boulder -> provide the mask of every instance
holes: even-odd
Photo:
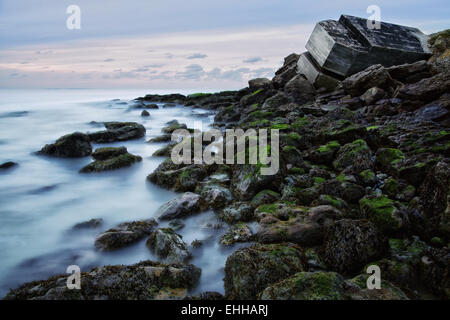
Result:
[[[153,252],[160,257],[167,263],[182,263],[191,257],[191,256],[187,248],[187,244],[183,241],[181,236],[174,232],[174,230],[170,228],[160,228],[152,232],[146,243],[147,247]]]
[[[283,66],[278,70],[275,72],[275,76],[272,80],[272,82],[275,88],[279,89],[284,87],[289,80],[290,80],[297,75],[297,63],[299,58],[298,54],[293,53],[286,57],[285,57]]]
[[[244,248],[238,250],[228,257],[225,267],[225,276],[224,280],[225,292],[226,297],[230,299],[256,299],[258,294],[270,285],[286,278],[298,272],[304,271],[306,264],[303,251],[298,246],[288,243],[286,244],[276,244],[266,245],[256,244],[250,247]]]
[[[211,184],[206,184],[202,189],[200,194],[205,205],[214,209],[220,209],[225,207],[228,203],[232,201],[233,197],[229,189],[219,185]]]
[[[149,261],[145,261],[129,266],[122,265],[98,267],[86,272],[81,273],[81,290],[71,290],[67,288],[67,274],[55,276],[43,281],[35,281],[23,284],[18,288],[9,292],[5,299],[10,300],[165,300],[182,299],[186,297],[189,289],[193,288],[197,284],[202,270],[190,264],[165,264]]]
[[[84,157],[90,155],[92,151],[92,147],[90,143],[90,139],[88,135],[79,132],[75,132],[61,137],[52,144],[48,144],[43,147],[40,151],[40,153],[56,157],[67,157],[71,158],[78,157]]]
[[[86,173],[99,172],[118,169],[131,166],[134,163],[142,161],[142,157],[138,156],[128,153],[125,147],[111,147],[107,148],[102,148],[96,149],[94,158],[98,159],[84,167],[80,169],[80,173]]]
[[[352,96],[359,96],[363,95],[366,91],[374,87],[380,88],[387,92],[392,93],[396,88],[398,83],[392,79],[389,73],[386,68],[379,64],[373,65],[364,70],[357,73],[349,77],[342,81],[343,88]]]
[[[259,242],[264,243],[293,242],[305,246],[321,245],[324,235],[325,227],[331,225],[334,221],[342,218],[342,213],[334,207],[327,205],[323,205],[321,206],[313,207],[304,215],[289,218],[286,220],[282,220],[271,215],[267,216],[260,221],[259,229],[257,233],[257,238]]]
[[[279,282],[267,287],[260,295],[259,298],[263,300],[347,300],[347,296],[345,290],[344,280],[342,276],[334,272],[299,272]]]
[[[399,230],[404,227],[406,223],[405,218],[400,210],[396,207],[394,202],[388,198],[384,196],[372,198],[364,198],[360,200],[360,207],[361,213],[376,225],[380,230],[384,232],[391,233]]]
[[[369,221],[365,220],[357,220],[343,219],[327,227],[325,233],[324,244],[320,253],[321,258],[327,266],[329,268],[334,271],[345,274],[350,274],[361,271],[364,265],[384,255],[388,248],[387,239],[377,230],[376,226]]]
[[[248,81],[250,90],[254,90],[262,88],[270,87],[272,83],[271,80],[270,80],[266,78],[257,78]]]
[[[292,98],[295,103],[302,105],[312,100],[314,96],[315,90],[311,83],[302,75],[297,75],[290,80],[290,81],[285,84],[284,90],[287,96]]]
[[[105,122],[104,125],[107,130],[100,131],[92,133],[88,133],[89,138],[91,142],[100,143],[107,143],[120,141],[124,141],[141,138],[145,135],[146,130],[144,126],[135,122]]]
[[[144,110],[141,112],[141,116],[144,117],[149,117],[150,115],[150,113],[146,110]]]
[[[232,204],[226,207],[220,212],[219,211],[218,217],[222,220],[228,223],[235,223],[241,221],[243,222],[252,220],[254,217],[254,207],[248,203],[244,202],[233,202]]]
[[[95,247],[100,250],[105,251],[109,251],[121,248],[128,245],[133,244],[152,232],[157,223],[153,218],[148,220],[129,222],[123,223],[118,225],[118,226],[108,230],[100,235],[95,241]]]
[[[365,141],[361,139],[359,139],[345,145],[338,151],[336,159],[333,163],[333,166],[338,170],[343,170],[349,167],[351,172],[358,173],[364,170],[373,169],[373,164],[374,164],[372,152]]]
[[[0,165],[0,170],[8,169],[18,165],[17,163],[10,161],[6,162],[5,162],[1,164]]]
[[[234,244],[234,243],[243,242],[248,242],[253,240],[254,238],[254,234],[249,226],[244,223],[240,222],[230,227],[225,234],[224,234],[220,237],[219,242],[222,245],[226,246],[230,246]]]
[[[200,211],[201,203],[201,198],[199,194],[194,193],[190,192],[187,192],[174,199],[169,201],[161,206],[157,211],[156,214],[161,220],[170,220],[187,216]]]
[[[96,228],[102,225],[103,223],[103,219],[93,219],[76,224],[71,228],[75,230],[80,229],[87,229]]]

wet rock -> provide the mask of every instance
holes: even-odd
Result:
[[[212,184],[208,184],[202,188],[201,193],[202,200],[205,204],[205,205],[214,209],[220,209],[225,207],[228,203],[232,201],[233,197],[229,189],[218,185]]]
[[[254,196],[251,202],[252,207],[257,207],[261,205],[266,204],[272,203],[280,199],[280,194],[271,190],[263,190]]]
[[[191,192],[187,192],[172,200],[171,200],[164,204],[157,210],[156,215],[162,220],[169,220],[184,217],[200,211],[201,203],[201,199],[200,195]]]
[[[235,252],[227,259],[225,267],[225,276],[224,280],[225,292],[226,297],[232,299],[255,299],[260,292],[270,285],[288,277],[298,272],[304,271],[306,263],[303,251],[298,247],[292,244],[280,244],[264,245],[256,244],[250,247],[240,249]]]
[[[345,145],[341,148],[337,154],[336,160],[333,162],[333,166],[338,170],[343,170],[351,166],[349,171],[352,172],[358,173],[364,170],[373,169],[373,156],[371,151],[366,142],[361,139],[359,139]]]
[[[334,159],[336,152],[340,149],[341,145],[336,141],[331,141],[326,144],[322,145],[317,148],[314,149],[308,156],[310,159],[316,163],[321,164],[327,164],[327,165],[331,164]]]
[[[393,232],[397,231],[402,228],[405,224],[404,218],[401,211],[396,207],[394,202],[388,198],[383,196],[373,198],[364,198],[360,200],[360,207],[362,214],[375,224],[378,228],[384,232]]]
[[[28,299],[39,300],[151,300],[184,299],[187,295],[187,291],[195,286],[200,278],[201,270],[193,265],[171,264],[165,264],[149,261],[145,261],[129,266],[108,266],[95,268],[90,271],[81,273],[81,290],[69,290],[66,285],[67,275],[55,276],[46,280],[27,283],[12,291],[6,296],[6,300],[23,300]]]
[[[149,117],[150,115],[150,113],[146,110],[144,110],[141,112],[141,116],[144,117]]]
[[[118,225],[118,226],[108,230],[99,236],[95,241],[95,247],[100,250],[105,251],[115,250],[128,245],[133,244],[152,232],[154,228],[157,224],[153,218],[148,220],[129,222],[123,223]]]
[[[386,96],[386,94],[384,90],[376,87],[374,87],[369,89],[361,96],[361,100],[367,105],[371,105],[382,99]]]
[[[156,254],[160,257],[164,259],[165,262],[170,263],[182,263],[191,257],[191,256],[187,248],[187,244],[183,241],[181,236],[174,232],[174,230],[170,228],[160,228],[152,232],[146,243],[147,247]]]
[[[298,54],[293,53],[288,56],[284,59],[284,64],[280,69],[276,71],[274,78],[273,77],[272,82],[275,88],[284,88],[287,82],[297,75],[297,63],[299,58]]]
[[[253,240],[254,238],[254,234],[249,226],[244,223],[240,222],[230,227],[224,235],[223,234],[219,240],[219,244],[226,246],[230,246],[238,242],[248,242]]]
[[[270,80],[266,78],[257,78],[248,81],[250,90],[254,90],[262,88],[270,87],[272,84],[271,80]]]
[[[388,281],[381,279],[381,288],[371,290],[367,288],[367,280],[370,275],[364,274],[355,277],[345,282],[346,293],[347,293],[351,300],[409,300],[406,294],[399,288],[393,284]]]
[[[187,128],[186,124],[181,124],[176,120],[174,120],[167,123],[168,125],[162,129],[162,132],[168,134],[170,134],[176,130],[181,129],[187,129]]]
[[[3,170],[11,168],[18,165],[17,163],[10,161],[6,162],[5,162],[1,164],[0,165],[0,170]]]
[[[99,143],[107,143],[119,141],[124,141],[141,138],[145,135],[146,130],[144,126],[135,122],[105,122],[104,125],[107,130],[100,131],[88,134],[89,138],[92,142]]]
[[[176,231],[182,229],[185,225],[183,220],[181,219],[174,219],[176,220],[171,220],[169,223],[170,228]]]
[[[40,151],[40,153],[56,157],[67,157],[71,158],[78,157],[84,157],[90,155],[92,151],[92,147],[90,143],[90,139],[88,135],[79,132],[75,132],[61,137],[54,143],[45,145]]]
[[[330,269],[345,274],[350,274],[360,271],[365,264],[382,256],[386,253],[388,245],[387,240],[377,229],[375,225],[366,220],[357,220],[343,219],[327,227],[325,232],[325,236],[323,249],[320,254],[321,258]]]
[[[154,143],[163,142],[167,142],[171,141],[171,134],[165,134],[158,136],[150,139],[148,142],[156,142]]]
[[[342,218],[342,213],[334,207],[326,205],[315,207],[310,209],[307,214],[282,220],[276,218],[272,215],[266,217],[261,220],[257,236],[258,241],[262,243],[274,243],[287,241],[306,246],[312,246],[321,244],[324,236],[324,231],[326,226],[331,225],[334,221]]]
[[[287,95],[292,98],[294,102],[300,105],[304,104],[312,100],[315,92],[315,90],[311,83],[302,75],[297,75],[288,82],[285,86],[284,90]]]
[[[222,220],[228,223],[235,223],[240,221],[244,222],[252,220],[254,217],[254,207],[246,202],[235,202],[230,205],[226,207],[220,212],[219,211],[218,217]]]
[[[104,160],[119,156],[127,153],[127,148],[125,147],[106,147],[102,148],[98,148],[92,153],[92,157],[96,160]]]
[[[268,287],[261,293],[259,298],[263,300],[347,300],[347,296],[345,291],[344,280],[342,276],[334,272],[300,272]]]
[[[347,92],[353,96],[360,96],[370,89],[376,87],[388,92],[393,92],[397,85],[396,81],[392,79],[389,73],[386,68],[381,65],[373,65],[364,70],[349,77],[343,80],[342,84],[344,88]]]
[[[399,167],[401,163],[405,158],[405,156],[401,150],[393,148],[380,148],[376,154],[376,161],[379,166],[387,171],[396,175]]]
[[[84,173],[101,172],[110,170],[114,170],[130,166],[135,163],[142,161],[142,157],[138,156],[128,153],[124,147],[114,148],[101,148],[96,150],[96,157],[102,158],[105,160],[97,160],[91,163],[80,169],[80,173]]]
[[[169,158],[156,168],[154,172],[147,177],[148,180],[162,187],[175,190],[179,192],[194,191],[198,187],[199,181],[202,181],[206,177],[208,173],[205,167],[200,165],[192,165],[184,167],[181,165],[175,165]]]
[[[72,229],[86,229],[97,228],[103,224],[103,219],[99,219],[95,218],[88,221],[83,222],[75,224]]]

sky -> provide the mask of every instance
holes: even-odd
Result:
[[[450,28],[450,5],[448,0],[389,0],[353,1],[295,0],[100,0],[0,0],[0,88],[116,88],[181,89],[223,90],[243,88],[249,79],[259,77],[273,77],[274,73],[282,64],[283,58],[293,52],[301,53],[316,23],[326,19],[338,19],[341,13],[369,18],[367,11],[369,5],[380,6],[381,20],[416,27],[428,34]],[[71,4],[80,7],[80,29],[68,29],[66,23],[71,14],[66,12]]]

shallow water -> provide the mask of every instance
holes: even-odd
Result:
[[[94,247],[94,238],[103,231],[119,223],[141,219],[155,218],[155,212],[160,205],[175,197],[176,193],[166,190],[147,182],[146,177],[165,159],[152,157],[152,153],[165,144],[145,143],[148,139],[161,134],[161,128],[169,121],[175,119],[193,128],[194,121],[202,121],[204,129],[213,122],[213,116],[210,111],[179,106],[149,111],[151,116],[147,118],[140,117],[141,109],[128,109],[132,99],[150,93],[144,90],[6,90],[0,89],[0,162],[13,161],[20,165],[0,172],[0,298],[10,290],[27,281],[44,279],[53,274],[64,274],[68,265],[79,265],[84,272],[95,266],[115,264],[132,264],[144,260],[158,260],[145,246],[145,239],[134,245],[114,252],[97,252]],[[134,121],[143,124],[147,130],[146,136],[141,139],[111,144],[93,144],[94,148],[102,146],[126,146],[129,152],[144,157],[142,162],[121,170],[90,174],[79,174],[78,170],[91,161],[90,157],[75,159],[57,159],[34,154],[40,148],[65,134],[77,131],[84,132],[102,130],[103,126],[96,124],[91,121]],[[193,258],[190,262],[203,269],[200,283],[192,292],[209,291],[223,292],[223,270],[227,256],[238,247],[225,249],[218,246],[217,239],[224,230],[214,230],[206,225],[218,223],[213,212],[205,212],[186,219],[184,228],[178,231],[186,242],[209,239],[204,246],[193,251]],[[88,220],[101,217],[104,221],[102,226],[93,230],[71,230],[74,224]]]

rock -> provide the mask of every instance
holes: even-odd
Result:
[[[262,88],[270,87],[272,84],[271,80],[270,80],[266,78],[257,78],[248,81],[250,90],[254,90]]]
[[[376,87],[374,87],[369,89],[361,96],[361,100],[367,105],[371,105],[375,103],[386,96],[386,94],[384,90]]]
[[[17,163],[10,161],[6,162],[5,162],[1,164],[0,165],[0,170],[8,169],[18,165]]]
[[[233,197],[229,189],[218,185],[212,184],[208,184],[202,188],[201,195],[203,202],[209,207],[216,209],[220,209],[225,207],[228,203],[232,201]]]
[[[279,89],[284,87],[289,80],[290,80],[297,75],[297,63],[299,58],[298,54],[293,53],[288,56],[284,59],[284,64],[280,69],[276,71],[274,78],[273,77],[272,82],[275,88]]]
[[[407,111],[412,111],[420,107],[425,103],[430,102],[437,99],[442,95],[450,91],[450,78],[449,73],[440,73],[432,77],[423,79],[418,82],[410,84],[406,84],[397,91],[394,97],[400,99],[407,101],[402,104],[401,108]]]
[[[92,142],[99,143],[106,143],[120,141],[124,141],[141,138],[145,135],[146,130],[144,126],[135,122],[105,122],[104,125],[107,130],[100,131],[88,134],[89,138]]]
[[[230,224],[235,223],[240,221],[244,222],[252,220],[254,217],[254,207],[249,204],[245,202],[235,202],[230,205],[226,207],[219,213],[218,217],[222,220]]]
[[[287,96],[292,97],[294,102],[300,105],[304,104],[312,100],[315,92],[315,90],[311,83],[302,75],[298,75],[293,78],[285,85],[284,90]]]
[[[261,205],[266,204],[272,203],[280,199],[280,194],[271,190],[263,190],[254,196],[251,202],[252,207],[257,207]]]
[[[305,246],[321,245],[324,235],[324,228],[333,223],[334,220],[338,220],[342,218],[342,213],[334,207],[326,205],[314,207],[309,210],[306,215],[289,218],[284,221],[278,219],[271,215],[266,217],[261,220],[257,236],[258,241],[262,243],[293,242]]]
[[[176,107],[176,104],[174,103],[167,103],[163,105],[163,108],[169,108]]]
[[[230,246],[238,242],[248,242],[253,240],[254,236],[254,234],[249,226],[244,223],[240,222],[230,227],[225,234],[220,237],[219,242],[222,245],[226,246]]]
[[[345,274],[351,274],[360,271],[364,265],[371,261],[375,260],[383,255],[387,250],[388,245],[387,240],[377,229],[374,224],[366,220],[357,220],[343,219],[327,227],[325,233],[324,245],[320,254],[321,258],[330,269],[337,272]]]
[[[360,200],[360,209],[364,216],[374,223],[381,231],[390,233],[398,230],[405,226],[405,222],[402,214],[400,210],[398,210],[393,201],[386,197],[382,196],[381,197],[371,198],[364,198]]]
[[[299,272],[285,279],[266,288],[260,295],[260,299],[265,300],[347,300],[347,296],[345,291],[344,280],[341,275],[334,272]]]
[[[340,84],[339,80],[329,75],[324,74],[320,67],[316,63],[309,52],[305,52],[300,55],[297,66],[297,69],[300,74],[304,75],[309,82],[313,85],[315,89],[324,89],[327,91],[332,91],[336,89]]]
[[[387,66],[409,63],[429,58],[431,52],[426,45],[427,37],[418,29],[380,22],[381,29],[370,29],[366,26],[371,22],[365,19],[346,15],[342,15],[339,21],[329,20],[322,21],[317,24],[305,47],[320,67],[339,76],[346,77],[361,71],[372,65],[379,64]]]
[[[184,217],[200,211],[200,205],[201,199],[200,195],[191,192],[187,192],[172,200],[171,200],[164,204],[157,210],[156,215],[162,220],[169,220]]]
[[[392,78],[403,83],[414,83],[424,78],[427,78],[432,76],[431,68],[431,64],[424,60],[409,64],[405,64],[393,66],[387,69]]]
[[[146,104],[145,107],[149,109],[159,109],[158,105],[156,104]]]
[[[81,273],[81,290],[68,290],[66,283],[68,274],[55,276],[43,281],[35,281],[23,284],[19,288],[10,291],[6,298],[8,300],[102,300],[157,300],[182,299],[187,296],[187,291],[195,286],[200,278],[201,270],[193,265],[171,264],[165,264],[149,261],[145,261],[129,266],[118,265],[114,266],[97,267],[88,272]]]
[[[333,162],[333,166],[338,170],[343,170],[349,167],[351,172],[358,173],[364,170],[373,169],[373,156],[371,151],[366,142],[361,139],[359,139],[345,145],[341,148],[337,154],[336,160]]]
[[[183,220],[181,219],[174,219],[176,220],[171,220],[169,223],[170,228],[176,231],[182,229],[185,225]]]
[[[142,161],[142,157],[131,154],[127,152],[122,154],[124,146],[118,148],[106,148],[110,150],[96,150],[97,153],[96,156],[101,158],[109,156],[111,158],[107,158],[104,160],[97,160],[91,163],[80,169],[80,173],[102,172],[103,171],[114,170],[130,166],[135,163]],[[120,154],[116,156],[113,154]],[[105,149],[104,147],[100,149]]]
[[[187,129],[187,128],[186,124],[181,124],[176,120],[172,120],[174,121],[170,121],[167,126],[162,129],[162,132],[165,133],[170,134],[176,130],[179,129]]]
[[[376,154],[376,161],[379,166],[392,174],[396,175],[399,167],[401,163],[405,158],[405,156],[402,151],[394,148],[379,148]]]
[[[363,94],[368,90],[374,87],[381,89],[390,93],[395,89],[397,85],[396,81],[392,79],[389,73],[386,68],[379,64],[373,65],[364,70],[353,75],[345,79],[342,83],[343,87],[350,95],[355,96],[359,96]]]
[[[331,141],[327,143],[327,144],[319,146],[320,147],[314,149],[309,155],[309,158],[316,163],[320,164],[324,164],[328,165],[331,164],[334,159],[336,152],[340,149],[341,145],[336,141]]]
[[[154,219],[149,219],[149,220],[130,222],[120,224],[116,227],[108,230],[99,236],[95,241],[95,247],[100,250],[104,251],[108,251],[118,249],[136,242],[152,232],[154,228],[157,224]]]
[[[280,106],[288,103],[291,102],[291,101],[287,95],[283,93],[280,92],[266,99],[262,107],[263,110],[277,108]]]
[[[160,228],[152,232],[146,243],[147,247],[156,254],[160,257],[164,259],[165,262],[170,263],[182,263],[191,257],[191,256],[187,248],[187,244],[183,241],[181,236],[174,232],[174,230],[170,228]]]
[[[426,218],[428,228],[435,232],[439,229],[445,234],[450,235],[450,217],[448,204],[450,193],[450,164],[448,160],[442,160],[436,164],[426,177],[418,192],[421,195],[420,204]]]
[[[92,153],[92,157],[96,160],[104,160],[119,156],[127,153],[127,148],[125,147],[106,147],[102,148],[98,148]]]
[[[78,157],[84,157],[90,155],[92,151],[92,147],[90,143],[90,139],[88,135],[79,132],[75,132],[61,137],[54,143],[45,145],[40,151],[40,153],[56,157],[67,157],[71,158]]]
[[[141,112],[141,116],[144,117],[149,117],[150,115],[150,113],[146,110],[144,110]]]
[[[224,280],[225,292],[226,297],[230,299],[256,299],[257,295],[268,286],[292,275],[298,272],[304,271],[306,263],[303,251],[298,247],[292,244],[278,244],[266,245],[256,244],[250,247],[244,248],[238,250],[228,257],[225,267],[225,276]]]
[[[91,219],[91,220],[75,224],[72,229],[85,229],[96,228],[102,225],[103,223],[103,219]]]
[[[153,138],[148,141],[149,142],[156,142],[154,143],[161,142],[167,142],[171,141],[171,134],[164,134]]]
[[[346,292],[349,296],[351,300],[409,300],[406,294],[402,290],[391,283],[382,279],[381,280],[381,288],[377,289],[371,290],[367,288],[367,280],[369,275],[365,274],[361,274],[345,282]]]

